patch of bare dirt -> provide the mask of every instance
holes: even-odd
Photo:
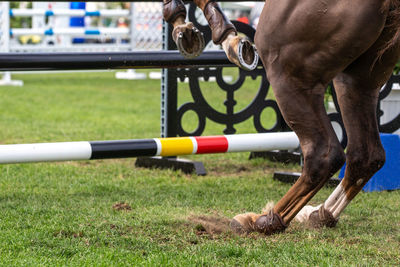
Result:
[[[192,215],[188,218],[188,222],[187,226],[191,227],[195,232],[197,236],[202,237],[207,237],[211,239],[224,238],[235,236],[240,236],[253,239],[263,239],[268,238],[269,242],[276,242],[280,241],[284,237],[293,238],[292,232],[301,231],[304,226],[294,222],[294,226],[289,228],[283,233],[277,233],[273,235],[267,236],[261,233],[256,232],[246,233],[238,233],[232,230],[230,226],[231,218],[227,218],[216,214],[214,215]],[[269,202],[264,209],[272,208],[274,203]],[[193,244],[195,244],[199,241],[195,240]]]
[[[220,235],[228,234],[232,234],[232,232],[229,225],[230,221],[230,219],[223,217],[219,216],[197,215],[195,216],[190,216],[188,219],[190,223],[195,225],[195,229],[196,233],[198,236],[207,235],[214,237]]]
[[[115,203],[112,207],[114,210],[121,211],[131,211],[132,209],[130,205],[124,202],[117,202],[119,203]]]

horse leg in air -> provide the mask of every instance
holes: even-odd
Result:
[[[229,60],[233,63],[245,70],[252,70],[256,68],[258,64],[258,54],[253,44],[246,38],[237,35],[237,32],[235,27],[225,15],[218,4],[215,0],[194,0],[195,4],[202,10],[207,20],[212,31],[212,39],[214,43],[222,46]]]
[[[208,22],[212,32],[212,38],[214,43],[222,46],[229,60],[238,66],[246,70],[252,70],[256,68],[258,64],[258,55],[256,49],[247,38],[237,36],[237,32],[235,27],[226,17],[216,1],[212,0],[194,0],[195,4],[202,10]],[[205,46],[203,35],[191,22],[185,22],[186,16],[186,10],[182,0],[164,0],[163,16],[165,20],[173,25],[174,29],[172,35],[174,41],[177,45],[178,49],[185,58],[193,58],[199,56],[202,52]]]
[[[286,0],[282,1],[267,1],[260,18],[256,35],[256,44],[278,103],[286,122],[298,135],[304,158],[304,167],[300,178],[277,203],[270,212],[259,214],[242,214],[235,216],[231,222],[232,229],[239,232],[256,231],[267,234],[283,231],[297,214],[328,180],[345,162],[344,152],[335,134],[323,104],[324,93],[328,83],[345,70],[376,42],[383,31],[389,9],[383,1],[374,0],[334,1],[309,1]],[[366,150],[371,154],[380,151],[379,147],[369,144],[372,140],[377,141],[375,130],[368,134],[369,139],[354,141],[354,150],[363,147],[372,147],[373,151]],[[365,107],[373,104],[371,99],[376,95],[371,93],[366,101],[360,97],[358,101],[365,101],[363,113],[375,118],[374,107]],[[353,103],[361,95],[341,90],[338,98],[352,98],[352,101],[340,99],[342,104],[346,101]],[[382,158],[376,161],[371,158],[369,174],[382,162]],[[361,123],[360,117],[354,117],[354,112],[347,114],[346,122],[357,120]],[[348,182],[341,187],[352,187]],[[367,130],[363,128],[352,135]],[[356,184],[360,177],[354,177],[355,181]],[[358,9],[357,13],[348,11]],[[356,157],[361,155],[354,152]],[[363,127],[361,124],[354,127]]]
[[[172,35],[173,39],[176,44],[178,49],[183,56],[188,59],[197,57],[201,54],[204,49],[205,45],[204,37],[200,31],[190,22],[185,22],[186,16],[186,9],[184,4],[182,0],[163,0],[163,16],[166,22],[173,24],[174,29]]]
[[[377,171],[383,166],[385,159],[385,153],[380,141],[376,116],[376,111],[380,88],[389,78],[397,61],[400,57],[400,40],[387,50],[379,58],[379,53],[392,38],[394,33],[392,29],[386,27],[374,45],[336,77],[334,82],[342,115],[348,138],[345,177],[324,203],[316,207],[306,206],[296,215],[296,220],[309,226],[317,228],[325,226],[330,227],[335,226],[343,210],[363,187],[373,175]]]

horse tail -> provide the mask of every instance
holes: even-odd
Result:
[[[391,7],[388,16],[389,24],[392,24],[388,26],[391,27],[393,27],[393,29],[395,32],[394,36],[390,42],[390,44],[388,45],[392,46],[396,43],[400,41],[400,0],[392,0],[391,3]]]
[[[379,54],[379,58],[383,55],[385,51],[389,49],[398,43],[400,43],[400,0],[390,0],[389,5],[389,10],[386,22],[385,27],[387,27],[392,34],[392,37],[381,50]]]

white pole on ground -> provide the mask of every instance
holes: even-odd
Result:
[[[0,164],[22,163],[35,162],[62,161],[85,160],[135,157],[148,156],[173,156],[199,154],[205,154],[239,152],[258,152],[276,150],[291,150],[299,147],[299,140],[294,132],[284,132],[282,133],[269,133],[247,134],[194,137],[161,138],[128,140],[100,141],[92,142],[87,141],[50,143],[20,144],[0,145]]]
[[[9,36],[10,29],[9,6],[9,2],[0,2],[0,52],[5,53],[11,52],[10,51],[10,34]],[[0,86],[23,86],[23,81],[19,80],[12,80],[10,72],[4,72],[3,75],[2,79],[0,79]]]
[[[229,146],[227,152],[256,152],[276,150],[292,150],[298,148],[300,144],[297,135],[293,132],[278,132],[274,133],[267,133],[247,134],[225,135],[228,141]]]
[[[83,142],[72,142],[50,143],[26,144],[4,145],[0,146],[0,164],[11,163],[45,162],[56,161],[85,160],[90,159],[92,150],[89,142]]]

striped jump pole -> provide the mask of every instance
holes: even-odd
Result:
[[[94,11],[88,11],[80,9],[10,9],[9,12],[10,17],[19,17],[42,16],[48,16],[46,17],[55,16],[68,16],[81,17],[85,16],[104,17],[125,17],[130,15],[130,11],[126,9],[105,9]]]
[[[186,137],[144,139],[108,141],[98,141],[90,142],[86,141],[76,142],[45,143],[0,145],[0,164],[61,161],[106,159],[119,158],[140,157],[163,156],[173,156],[197,154],[224,153],[233,152],[254,152],[276,150],[285,150],[296,149],[299,145],[299,141],[294,132],[284,132],[282,133],[268,133],[212,136]]]
[[[43,29],[37,28],[39,29],[21,28],[14,28],[9,30],[10,36],[33,35],[44,35],[48,36],[59,35],[109,35],[107,36],[114,35],[120,35],[129,34],[130,31],[129,28],[80,28],[53,28]]]

